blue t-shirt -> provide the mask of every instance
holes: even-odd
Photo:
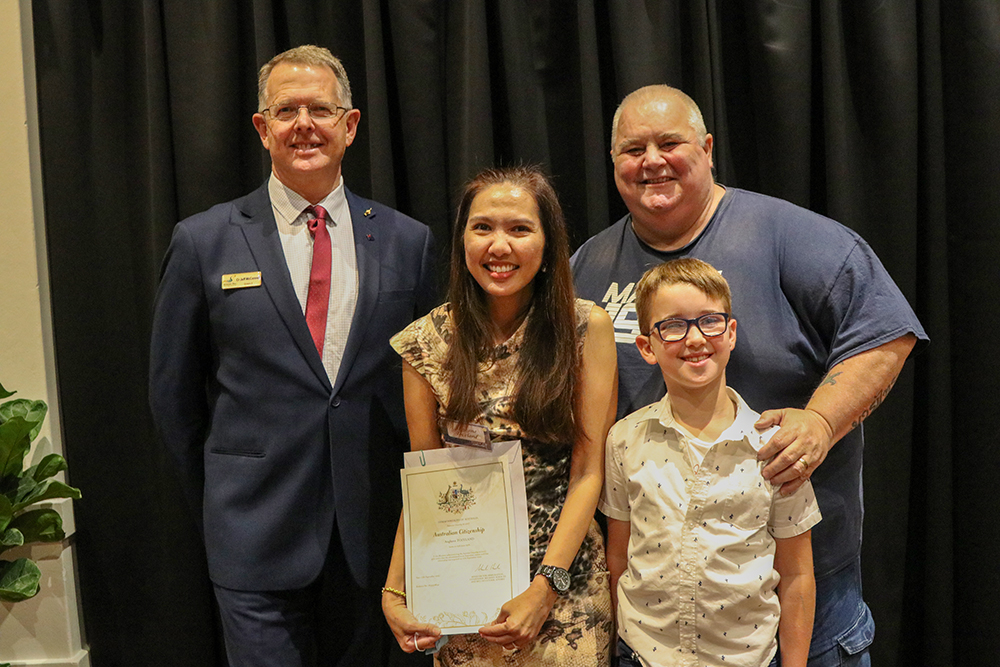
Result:
[[[782,200],[729,187],[708,225],[690,245],[673,252],[658,252],[637,239],[629,215],[584,243],[571,259],[578,295],[605,307],[614,322],[619,368],[619,418],[661,398],[666,391],[658,366],[645,364],[633,343],[639,331],[634,305],[634,286],[648,268],[682,255],[700,258],[720,270],[733,291],[733,313],[738,322],[737,343],[727,367],[727,381],[755,411],[788,407],[803,408],[828,370],[844,359],[913,332],[922,342],[928,339],[912,309],[868,244],[859,235],[834,221]],[[818,578],[836,571],[855,558],[860,551],[862,519],[861,475],[864,431],[858,427],[840,441],[811,478],[824,519],[813,531],[815,571]]]

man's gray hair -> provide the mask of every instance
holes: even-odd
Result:
[[[701,111],[692,98],[679,89],[663,84],[644,86],[627,95],[616,109],[613,119],[611,137],[611,149],[613,154],[616,146],[619,122],[624,108],[627,104],[666,98],[671,98],[682,103],[688,112],[688,122],[696,133],[700,145],[704,148],[707,135],[706,126]]]
[[[276,55],[261,68],[258,77],[258,111],[263,111],[267,105],[266,93],[267,81],[274,68],[281,63],[285,63],[327,67],[333,71],[339,84],[340,92],[340,99],[336,102],[347,108],[353,108],[349,79],[341,61],[326,48],[313,45],[302,45]]]

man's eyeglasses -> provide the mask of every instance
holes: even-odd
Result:
[[[349,109],[336,105],[320,103],[313,103],[305,105],[294,105],[290,104],[274,105],[265,108],[261,113],[267,113],[274,119],[284,122],[289,122],[297,118],[301,109],[306,109],[311,119],[320,121],[333,120],[338,121]]]
[[[662,342],[675,342],[683,340],[687,335],[692,324],[696,325],[704,337],[715,337],[721,335],[726,331],[730,317],[728,313],[709,313],[694,319],[673,318],[662,320],[653,324],[651,329],[656,331]]]

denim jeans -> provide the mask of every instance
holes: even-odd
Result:
[[[870,667],[869,648],[874,639],[875,627],[870,611],[862,597],[860,558],[831,575],[817,579],[817,607],[808,667]]]
[[[871,667],[869,651],[867,647],[853,654],[848,653],[842,646],[836,645],[818,655],[811,655],[808,661],[808,667]],[[768,667],[780,667],[780,650]]]
[[[818,655],[811,655],[808,661],[808,667],[871,667],[870,655],[867,647],[853,654],[849,653],[839,644]],[[768,667],[780,667],[780,650]]]
[[[818,655],[810,656],[808,663],[808,667],[871,667],[871,662],[868,646],[855,653],[848,653],[841,645],[837,645]]]
[[[621,639],[619,637],[618,644],[618,667],[642,667],[637,654]]]

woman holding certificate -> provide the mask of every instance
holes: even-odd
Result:
[[[452,239],[449,301],[396,335],[390,342],[402,357],[406,412],[412,450],[439,448],[456,440],[445,435],[458,432],[467,441],[521,441],[528,512],[531,582],[527,589],[501,606],[499,615],[475,634],[453,635],[434,657],[437,665],[530,665],[591,666],[607,664],[613,622],[602,534],[593,517],[603,483],[604,441],[615,414],[616,351],[610,316],[591,302],[575,298],[569,262],[569,246],[561,207],[549,180],[534,167],[485,170],[468,184],[462,197]],[[432,648],[442,634],[436,626],[418,621],[406,607],[404,537],[401,521],[382,600],[384,614],[404,652]]]

